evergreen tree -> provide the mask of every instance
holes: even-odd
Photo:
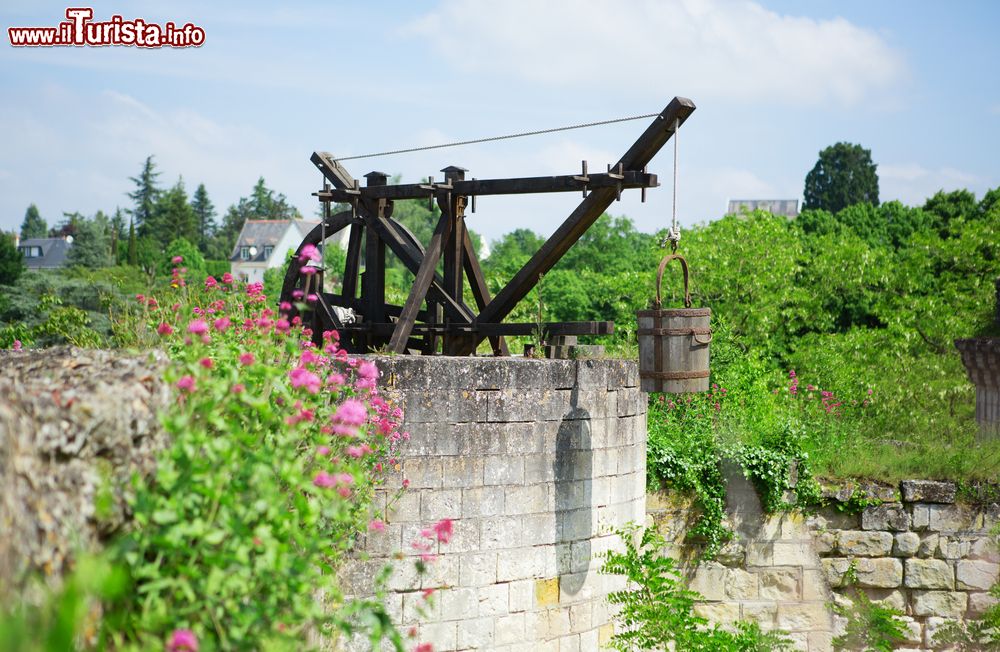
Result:
[[[110,255],[110,238],[108,221],[102,212],[98,212],[92,220],[82,219],[77,224],[76,234],[67,254],[67,260],[70,265],[94,269],[109,266],[111,262]]]
[[[135,202],[134,208],[130,211],[134,219],[140,235],[146,235],[148,231],[147,222],[151,217],[161,191],[155,183],[160,173],[155,171],[155,165],[152,154],[146,160],[138,177],[129,177],[136,187],[134,191],[126,195]]]
[[[204,184],[199,184],[191,200],[191,207],[194,212],[198,237],[197,244],[200,251],[204,254],[208,253],[209,242],[216,230],[215,217],[215,208],[208,195]]]
[[[27,209],[20,230],[20,235],[22,239],[35,238],[43,238],[47,236],[48,226],[45,220],[41,217],[38,209],[36,205],[32,203]]]
[[[138,266],[138,260],[136,236],[134,224],[134,219],[130,219],[129,227],[127,251],[127,264],[131,266]]]
[[[123,212],[119,207],[116,207],[115,212],[110,221],[111,247],[111,257],[114,264],[120,264],[121,260],[121,249],[119,245],[121,241],[125,236],[124,225],[125,227]]]
[[[172,241],[178,238],[183,238],[190,241],[197,241],[197,228],[195,212],[189,202],[181,177],[175,185],[161,194],[155,205],[151,216],[146,235],[150,236],[164,248]]]
[[[813,209],[823,209],[835,214],[847,207],[862,202],[867,202],[875,206],[879,206],[879,195],[878,178],[876,171],[877,166],[872,162],[870,150],[864,149],[859,145],[842,142],[826,148],[820,153],[818,162],[806,177],[804,195],[805,201],[804,210]]]
[[[253,219],[277,220],[288,219],[300,219],[301,217],[297,209],[289,204],[284,194],[275,192],[267,187],[264,178],[260,177],[254,187],[248,203],[248,207],[252,214]]]
[[[13,234],[0,232],[0,285],[13,285],[24,271],[23,254],[15,247]]]

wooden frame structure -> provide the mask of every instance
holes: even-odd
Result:
[[[657,187],[657,175],[647,173],[645,167],[696,108],[690,99],[674,98],[616,163],[604,173],[588,174],[585,162],[579,175],[476,180],[466,178],[466,170],[453,166],[444,168],[444,182],[388,185],[388,175],[377,171],[366,174],[366,186],[361,186],[331,154],[316,152],[310,158],[325,178],[324,189],[314,194],[328,207],[324,220],[305,237],[286,273],[281,300],[300,305],[305,296],[310,310],[303,318],[310,321],[317,340],[325,330],[339,330],[344,347],[356,352],[379,349],[399,353],[411,351],[427,354],[472,355],[482,340],[489,338],[495,356],[508,354],[503,336],[534,334],[538,323],[504,323],[504,319],[624,190]],[[491,297],[465,224],[467,207],[477,196],[578,191],[584,194],[579,205],[495,297]],[[323,270],[304,275],[298,253],[308,244],[317,246],[344,229],[350,230],[341,294],[323,292]],[[425,245],[392,216],[394,199],[429,199],[439,205],[441,213],[430,241]],[[385,269],[386,247],[416,276],[404,306],[388,305],[385,299]],[[541,325],[546,335],[599,335],[613,332],[613,322],[562,322]],[[330,215],[331,203],[349,204],[351,209]],[[476,307],[472,308],[463,299],[466,280]],[[436,271],[443,260],[443,275]],[[364,269],[358,280],[363,255]]]

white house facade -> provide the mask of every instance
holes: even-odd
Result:
[[[266,269],[282,267],[289,252],[294,252],[304,238],[320,222],[307,220],[247,220],[244,224],[231,256],[231,272],[234,277],[249,283],[262,282]]]

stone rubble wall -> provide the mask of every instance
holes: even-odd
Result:
[[[124,523],[127,517],[124,493],[133,473],[148,474],[154,470],[156,453],[167,443],[156,414],[170,404],[170,390],[161,379],[166,360],[161,354],[129,355],[116,352],[62,347],[44,350],[0,351],[0,487],[0,591],[17,590],[34,571],[54,580],[63,574],[78,549],[93,549]]]
[[[606,594],[623,586],[622,578],[599,574],[601,553],[621,543],[609,530],[645,519],[646,396],[639,391],[636,363],[611,360],[538,360],[515,358],[400,357],[373,357],[382,372],[381,391],[404,409],[404,429],[410,432],[396,481],[409,480],[409,488],[388,511],[385,532],[369,534],[360,546],[371,558],[349,563],[343,576],[346,591],[361,595],[371,590],[371,577],[396,550],[412,556],[411,546],[421,529],[444,517],[454,520],[454,536],[419,582],[410,559],[396,561],[388,604],[396,622],[419,629],[417,640],[432,641],[435,650],[584,651],[598,650],[612,632]],[[424,602],[420,589],[435,588],[433,604],[421,615]],[[382,491],[376,502],[384,506],[392,495]]]
[[[779,628],[789,632],[798,649],[814,652],[832,651],[832,638],[843,632],[847,620],[833,612],[831,604],[849,605],[855,589],[904,613],[907,635],[899,650],[936,650],[933,640],[938,629],[947,621],[976,619],[995,601],[987,592],[998,580],[1000,561],[995,537],[989,533],[1000,521],[1000,505],[971,506],[957,503],[954,483],[917,480],[902,482],[898,487],[871,485],[861,488],[869,497],[882,502],[853,515],[830,507],[810,516],[795,512],[763,515],[753,487],[737,472],[728,471],[727,517],[736,535],[714,561],[696,564],[697,546],[684,542],[684,533],[696,515],[689,501],[667,494],[651,494],[647,505],[650,518],[673,544],[666,553],[689,561],[692,588],[706,597],[697,610],[714,623],[730,623],[738,619],[756,620],[766,629]],[[832,500],[845,502],[860,488],[851,486],[830,492]],[[852,563],[857,576],[857,587],[845,586],[844,576]]]

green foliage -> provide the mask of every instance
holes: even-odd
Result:
[[[17,249],[14,243],[14,239],[6,233],[0,232],[0,285],[13,285],[25,270],[22,252]]]
[[[817,163],[806,176],[804,194],[804,209],[821,209],[836,213],[849,206],[859,203],[866,202],[877,206],[879,202],[878,177],[876,171],[876,165],[872,162],[870,150],[864,149],[859,145],[840,142],[821,151]]]
[[[905,624],[901,619],[905,614],[893,608],[871,600],[864,591],[858,588],[856,572],[853,561],[844,576],[844,583],[853,588],[852,604],[848,606],[833,604],[832,609],[838,614],[847,618],[846,631],[832,640],[835,650],[847,650],[863,652],[892,652],[898,643],[904,642],[906,633]]]
[[[191,200],[191,208],[194,215],[197,238],[196,242],[201,253],[207,255],[211,238],[217,228],[214,219],[216,214],[214,206],[209,197],[204,184],[199,184]]]
[[[149,228],[148,223],[152,216],[157,202],[162,191],[157,185],[157,178],[160,173],[156,171],[156,167],[151,154],[146,159],[138,176],[129,178],[135,186],[135,190],[127,195],[133,200],[134,206],[130,211],[140,237],[149,235]]]
[[[67,253],[67,262],[71,265],[94,269],[112,265],[110,224],[103,212],[99,211],[92,220],[83,218],[76,220],[74,240]]]
[[[188,197],[184,186],[183,179],[178,179],[177,183],[169,189],[159,194],[151,214],[147,219],[144,225],[144,234],[152,238],[162,246],[178,239],[184,239],[190,242],[198,242],[201,238],[197,217],[192,205],[188,203]]]
[[[622,576],[628,580],[628,588],[610,593],[607,600],[621,609],[614,618],[620,626],[610,642],[611,648],[622,651],[675,649],[690,652],[775,652],[791,649],[791,642],[780,632],[763,633],[755,623],[734,623],[735,631],[728,631],[717,626],[709,627],[708,621],[694,613],[694,604],[701,596],[688,589],[674,560],[661,553],[667,543],[653,527],[642,530],[633,526],[616,532],[623,540],[625,552],[609,551],[600,572]]]
[[[938,630],[933,641],[935,645],[948,647],[959,652],[995,652],[1000,651],[1000,579],[990,588],[989,595],[999,600],[987,609],[980,618],[974,620],[952,621],[943,624]],[[1000,539],[1000,527],[996,527],[991,534],[996,539]],[[992,497],[995,502],[996,486],[990,487],[994,493]]]
[[[43,238],[47,236],[48,226],[45,220],[42,218],[36,205],[32,202],[26,210],[24,219],[20,228],[20,236],[22,239],[35,238]]]
[[[206,267],[205,260],[196,246],[188,240],[183,238],[178,238],[169,243],[159,265],[159,271],[162,277],[169,276],[173,268],[182,267],[188,270],[184,273],[193,278],[204,279],[206,275]],[[182,259],[179,263],[172,262],[178,257]]]
[[[979,206],[976,201],[975,196],[972,192],[963,189],[950,192],[940,191],[926,201],[923,210],[933,217],[933,226],[943,235],[948,234],[952,222],[958,220],[965,220],[976,217],[979,212]]]

